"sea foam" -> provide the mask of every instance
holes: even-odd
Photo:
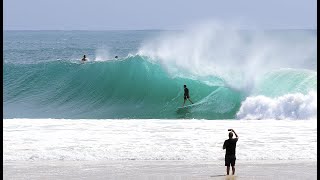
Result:
[[[288,94],[279,97],[273,98],[268,97],[260,95],[258,96],[252,96],[247,98],[243,101],[239,111],[237,114],[237,119],[316,119],[317,115],[317,94],[314,90],[305,95],[300,93]]]
[[[3,155],[4,161],[34,161],[53,160],[64,161],[73,160],[77,161],[88,160],[188,160],[197,160],[219,162],[223,165],[225,152],[222,148],[224,142],[228,137],[228,129],[232,128],[239,136],[236,152],[237,161],[252,160],[316,160],[317,154],[317,121],[313,120],[263,120],[220,120],[216,121],[204,120],[183,120],[145,119],[116,120],[105,119],[95,120],[39,119],[5,119],[3,123]]]

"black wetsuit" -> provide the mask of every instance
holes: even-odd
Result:
[[[189,92],[188,88],[184,88],[184,99],[187,100],[185,99],[189,98]]]
[[[234,167],[236,158],[235,154],[236,144],[238,140],[238,138],[233,138],[235,139],[231,139],[225,140],[224,145],[226,147],[225,162],[225,166],[230,166],[230,163],[232,167],[233,165]]]

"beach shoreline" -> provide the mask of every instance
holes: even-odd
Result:
[[[79,120],[54,119],[6,119],[4,123],[4,159],[3,163],[4,179],[63,179],[96,179],[151,179],[177,179],[181,180],[196,179],[296,179],[316,179],[317,169],[317,156],[316,120],[234,120],[219,120],[215,121],[203,120]],[[240,138],[237,146],[236,175],[225,177],[224,156],[225,152],[222,148],[223,142],[227,137],[230,126],[235,129]]]
[[[79,179],[316,179],[317,169],[317,161],[299,160],[270,160],[240,161],[236,162],[236,172],[235,176],[225,176],[225,167],[223,162],[213,161],[189,161],[183,160],[179,161],[175,160],[153,160],[147,161],[135,160],[85,161],[43,161],[6,161],[3,163],[4,179]]]

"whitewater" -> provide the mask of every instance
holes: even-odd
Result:
[[[287,120],[241,120],[237,121],[227,120],[212,121],[204,120],[194,120],[134,119],[127,120],[121,119],[93,120],[79,119],[75,120],[65,119],[10,119],[4,121],[4,162],[19,161],[33,161],[37,162],[46,161],[102,161],[125,160],[164,160],[203,161],[218,162],[222,165],[224,161],[223,143],[228,137],[227,129],[233,128],[239,136],[239,140],[237,144],[237,162],[252,160],[256,162],[263,160],[268,161],[272,160],[281,161],[295,160],[306,161],[316,161],[317,155],[317,122],[312,120],[301,120],[297,121]]]

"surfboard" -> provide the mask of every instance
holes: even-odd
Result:
[[[178,114],[183,113],[183,114],[191,112],[188,110],[190,110],[197,105],[199,104],[195,103],[195,104],[191,104],[183,107],[178,107],[176,111]]]
[[[193,107],[195,107],[202,104],[202,101],[198,101],[198,102],[191,104],[188,105],[183,107],[179,107],[177,108],[178,110],[181,109],[189,109]]]
[[[187,109],[194,106],[196,104],[190,104],[192,105],[188,105],[183,107],[178,107],[178,111],[180,109]]]

